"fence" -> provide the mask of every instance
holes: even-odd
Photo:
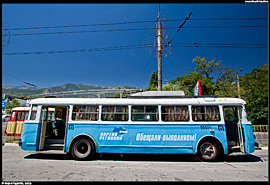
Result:
[[[253,126],[253,131],[256,138],[256,142],[259,143],[260,146],[267,146],[268,144],[268,125],[253,125],[252,128]]]
[[[7,124],[9,123],[5,122],[2,122],[2,136],[6,136],[6,132]]]

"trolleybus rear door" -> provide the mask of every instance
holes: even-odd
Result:
[[[244,153],[245,153],[244,144],[243,128],[242,127],[242,107],[238,106],[237,108],[238,118],[237,129],[238,127],[238,134],[240,147],[240,151]]]
[[[224,115],[226,131],[227,139],[229,150],[234,151],[240,151],[244,153],[245,152],[244,147],[244,140],[242,124],[242,107],[240,106],[223,106]]]

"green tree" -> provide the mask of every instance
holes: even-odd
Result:
[[[122,98],[126,98],[131,94],[127,93],[124,93],[123,91],[122,96]],[[114,96],[116,98],[120,98],[120,93],[115,93]]]
[[[195,71],[196,72],[189,72],[189,74],[187,74],[181,77],[177,77],[176,79],[171,82],[175,88],[172,89],[174,90],[179,90],[184,91],[185,95],[193,95],[194,93],[194,88],[198,80],[198,79],[202,79],[202,75],[199,73]]]
[[[252,72],[244,75],[240,80],[240,85],[243,90],[242,98],[247,102],[247,108],[246,108],[249,116],[253,124],[260,125],[267,125],[268,123],[268,65],[264,63],[262,67],[257,66],[257,68],[252,70]]]
[[[237,87],[235,82],[238,71],[225,66],[221,65],[221,61],[217,61],[214,59],[208,62],[207,62],[205,58],[197,57],[191,62],[198,64],[195,71],[185,75],[181,77],[176,78],[176,79],[171,81],[172,84],[175,85],[178,83],[177,88],[185,92],[186,95],[194,95],[194,88],[199,78],[200,80],[202,92],[202,95],[216,95],[220,97],[222,96],[231,97],[237,96]]]
[[[219,70],[220,68],[221,61],[220,63],[220,61],[216,62],[214,58],[212,61],[207,62],[204,57],[202,58],[197,56],[192,62],[198,63],[197,64],[197,68],[195,70],[199,73],[206,77],[207,78],[212,80],[213,78],[213,76],[210,76],[213,72]]]
[[[6,106],[6,112],[7,114],[11,114],[11,110],[16,107],[19,107],[21,105],[19,101],[18,100],[14,98],[13,100],[12,98],[12,101],[7,103]]]
[[[146,91],[157,91],[158,87],[158,71],[154,71],[151,76],[150,79],[149,83],[149,87],[146,88]]]
[[[198,57],[197,57],[191,61],[197,63],[197,68],[195,69],[198,73],[202,75],[201,80],[202,94],[205,95],[216,95],[226,97],[233,97],[237,96],[237,87],[235,82],[237,78],[237,74],[239,74],[239,72],[231,67],[226,67],[228,66],[221,65],[221,61],[217,61],[214,59],[208,62],[204,58]]]

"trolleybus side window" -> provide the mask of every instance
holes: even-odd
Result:
[[[248,115],[246,110],[246,106],[244,104],[244,110],[245,116],[248,122],[249,120],[250,122],[250,119]]]
[[[31,111],[30,121],[31,120],[35,120],[36,119],[37,109],[37,105],[33,105]]]
[[[24,117],[26,116],[24,116],[26,112],[25,111],[21,111],[17,113],[17,120],[21,120],[22,121],[26,119]]]
[[[95,105],[74,105],[73,107],[72,120],[76,121],[85,120],[92,121],[96,121],[98,120],[99,110],[99,106]]]
[[[128,121],[128,106],[102,106],[101,119],[103,121]]]
[[[242,108],[238,109],[240,110],[240,114],[238,117],[237,106],[225,106],[227,107],[223,107],[224,115],[225,123],[229,123],[233,122],[237,123],[239,120],[239,116],[241,119],[242,115]]]
[[[17,117],[16,120],[21,120],[21,114],[23,113],[18,111],[17,113]]]
[[[27,120],[28,118],[29,112],[25,112],[25,115],[24,120]]]
[[[24,120],[24,118],[25,112],[21,112],[21,115],[20,120]]]
[[[192,120],[195,121],[220,121],[220,115],[218,106],[192,106]]]
[[[55,120],[55,112],[51,110],[50,109],[49,107],[48,118],[48,120]]]
[[[159,119],[158,106],[132,106],[132,110],[131,114],[132,118],[132,121],[158,121]]]
[[[163,106],[161,107],[162,121],[171,121],[169,122],[178,121],[189,121],[189,117],[188,106]]]
[[[16,111],[13,111],[11,116],[10,120],[14,120],[15,119],[15,115]]]

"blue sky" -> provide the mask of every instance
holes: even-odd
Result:
[[[133,45],[143,45],[146,32],[150,33],[149,37],[149,43],[154,41],[151,37],[154,33],[153,23],[145,21],[156,21],[159,4],[2,4],[2,22],[3,28],[8,28],[11,35],[9,45],[4,48],[2,55],[2,85],[25,85],[23,81],[42,87],[58,86],[66,83],[103,85],[104,86],[129,85],[143,88],[147,88],[152,72],[157,70],[157,58],[153,58],[142,48],[134,48]],[[198,4],[195,8],[195,4],[161,4],[161,16],[167,20],[184,19],[194,7],[192,15],[181,30],[176,33],[178,26],[182,24],[184,20],[174,21],[165,21],[168,34],[172,40],[171,54],[163,59],[163,84],[176,78],[195,71],[196,65],[192,61],[196,56],[205,57],[208,62],[213,59],[220,60],[223,65],[243,69],[240,76],[250,72],[259,65],[268,64],[268,19],[234,19],[238,18],[268,18],[268,4]],[[92,49],[94,48],[104,48],[97,51],[79,52],[80,49]],[[71,52],[48,54],[49,51],[64,51],[66,50],[76,50]],[[55,26],[90,25],[94,26],[63,27],[59,28]],[[187,43],[201,43],[200,47],[189,47],[194,45]],[[233,26],[265,26],[263,27],[231,27]],[[13,30],[17,28],[32,28],[37,27],[39,29],[27,29]],[[122,23],[126,24],[104,25],[96,25],[99,24]],[[129,49],[119,48],[119,46],[129,46]],[[211,47],[202,47],[206,44],[212,44]],[[66,33],[56,34],[60,32],[78,32],[76,33]],[[227,44],[233,44],[235,47],[227,47]],[[228,20],[208,20],[222,18]],[[34,52],[45,52],[45,54],[38,54]],[[117,31],[100,31],[102,30],[119,30]],[[113,50],[107,47],[118,47]],[[28,34],[39,33],[35,35],[24,35]],[[41,33],[54,33],[52,34],[39,34]],[[3,35],[8,34],[4,30]],[[2,40],[8,37],[2,36]],[[118,31],[123,29],[127,31]],[[143,23],[136,22],[143,21]]]

